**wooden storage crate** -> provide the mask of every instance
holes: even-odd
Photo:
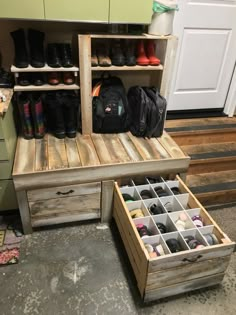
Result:
[[[156,184],[150,184],[147,180],[147,185],[141,187],[136,185],[129,187],[120,188],[117,183],[115,184],[114,197],[114,204],[113,215],[116,222],[136,278],[138,287],[141,295],[145,301],[149,301],[217,284],[222,281],[235,245],[220,228],[194,196],[178,176],[175,181],[171,181],[163,180],[162,184],[169,193],[168,197],[158,197],[153,189]],[[145,247],[144,242],[150,244],[161,244],[166,255],[153,258],[150,257]],[[190,249],[184,239],[187,235],[191,235],[200,240],[205,247],[198,249]],[[175,223],[180,213],[185,213],[188,219],[188,225],[186,231],[178,231]],[[181,242],[182,251],[175,253],[171,253],[166,243],[169,238],[176,238]],[[144,223],[152,232],[153,236],[142,238],[140,237],[136,227],[136,223]],[[148,210],[149,204],[154,201],[160,205],[165,213],[153,216]],[[139,193],[141,188],[150,189],[154,193],[152,199],[142,200]],[[170,229],[168,233],[161,234],[155,223],[160,220],[169,225]],[[191,219],[192,215],[200,214],[203,219],[204,226],[200,228],[196,227]],[[132,219],[129,212],[133,209],[141,207],[144,215],[143,218]],[[204,235],[212,233],[217,237],[219,244],[215,245],[210,245],[207,241]],[[122,193],[127,193],[135,195],[137,201],[126,203],[122,197]],[[172,186],[177,186],[182,194],[174,195],[171,191]],[[172,207],[172,212],[170,213],[164,204],[170,203]]]

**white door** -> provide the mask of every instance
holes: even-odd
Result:
[[[179,42],[173,76],[170,96],[168,102],[168,110],[182,110],[223,108],[225,103],[236,59],[236,0],[178,0],[179,12],[175,12],[174,29],[174,34],[178,36]]]

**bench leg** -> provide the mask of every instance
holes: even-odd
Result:
[[[18,191],[17,193],[17,197],[20,213],[23,230],[24,234],[30,234],[33,232],[31,222],[30,216],[30,212],[28,202],[26,191]]]
[[[101,206],[101,222],[103,223],[109,223],[112,217],[112,212],[113,198],[114,182],[113,180],[110,180],[106,181],[102,181],[102,187]]]

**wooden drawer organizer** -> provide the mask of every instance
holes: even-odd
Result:
[[[189,291],[208,286],[214,285],[221,282],[223,278],[235,245],[219,227],[182,181],[177,175],[176,180],[164,180],[162,177],[162,183],[151,184],[146,178],[146,185],[136,186],[132,180],[131,187],[124,186],[120,188],[117,183],[115,184],[114,197],[114,210],[113,215],[116,222],[123,241],[136,278],[138,287],[144,301],[149,301]],[[145,247],[145,243],[154,245],[161,244],[166,255],[153,258],[150,257]],[[199,249],[190,249],[184,238],[190,234],[203,243],[206,247]],[[182,247],[182,251],[175,253],[171,253],[165,241],[171,238],[178,239]],[[188,218],[185,231],[178,231],[175,223],[182,211]],[[153,235],[141,239],[136,227],[138,223],[144,224],[151,230]],[[151,215],[148,209],[152,202],[156,203],[164,209],[164,213],[159,215]],[[205,237],[206,233],[212,233],[217,237],[219,244],[210,246]],[[205,225],[201,228],[196,227],[191,218],[196,214],[200,214]],[[137,208],[141,208],[144,215],[143,218],[132,219],[129,212]],[[161,186],[167,191],[169,196],[165,197],[158,197],[153,188],[156,186]],[[140,190],[147,189],[152,192],[153,198],[144,200],[141,199]],[[169,231],[162,235],[156,226],[155,222],[162,222],[168,227]],[[126,203],[122,197],[122,193],[127,193],[135,197],[135,201]],[[175,196],[170,188],[178,186],[181,194]]]

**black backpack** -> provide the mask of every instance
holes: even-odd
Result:
[[[127,131],[129,123],[128,124],[127,109],[128,103],[126,94],[125,89],[121,80],[117,77],[108,76],[107,78],[102,77],[101,79],[93,81],[93,93],[92,91],[93,98],[92,102],[93,108],[93,131],[96,133],[118,133]]]
[[[153,88],[146,87],[134,86],[129,89],[128,94],[128,108],[130,120],[130,130],[132,134],[138,137],[160,137],[163,132],[164,124],[166,113],[166,109],[167,103],[165,99],[161,96],[156,88],[152,87]]]

